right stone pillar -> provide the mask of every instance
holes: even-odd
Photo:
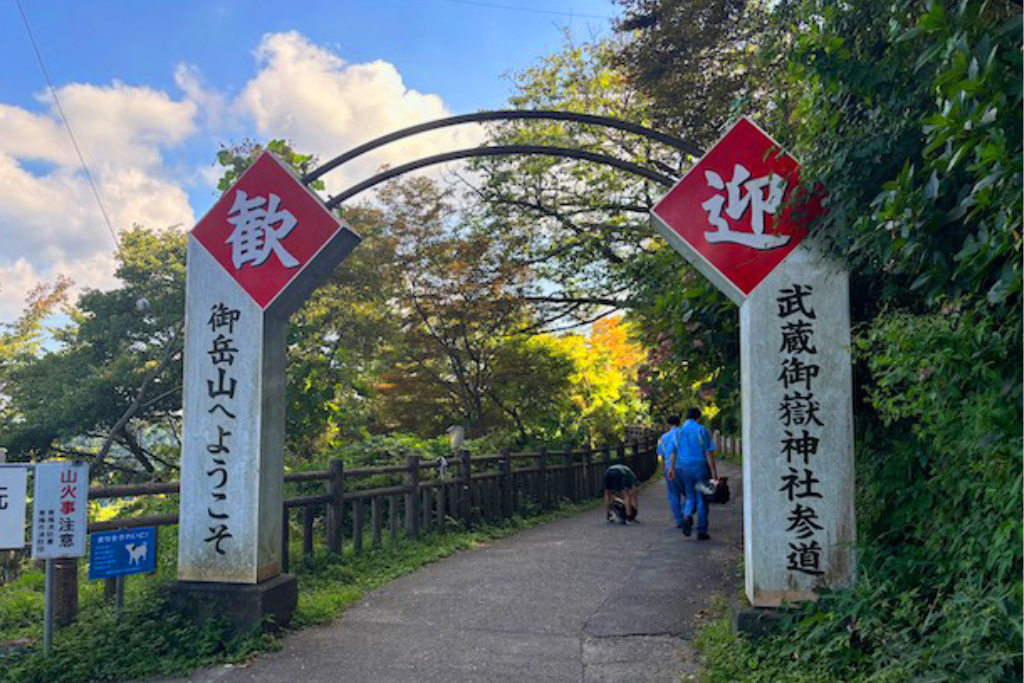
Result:
[[[813,246],[801,243],[740,305],[745,569],[745,593],[754,607],[776,607],[783,603],[815,599],[818,589],[850,587],[856,576],[855,548],[856,534],[849,277],[843,268],[822,256]]]

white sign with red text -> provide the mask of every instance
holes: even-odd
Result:
[[[32,554],[35,559],[51,559],[85,555],[87,531],[88,490],[89,484],[88,467],[85,463],[53,462],[40,464],[35,467],[33,514]]]

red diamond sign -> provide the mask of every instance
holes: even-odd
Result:
[[[266,309],[344,226],[292,172],[270,152],[264,152],[194,228],[192,234],[241,286],[261,308]]]
[[[671,245],[739,305],[805,237],[807,221],[820,210],[820,200],[813,201],[797,216],[788,201],[799,182],[799,164],[765,133],[747,118],[741,118],[728,132],[669,192],[652,210],[652,224]]]

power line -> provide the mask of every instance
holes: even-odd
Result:
[[[102,215],[115,244],[116,249],[120,258],[124,259],[120,243],[97,189],[91,173],[85,160],[68,119],[62,107],[45,65],[27,17],[19,0],[13,0],[22,18],[41,70],[57,109],[71,140],[81,165],[98,205]]]
[[[560,11],[532,8],[471,0],[441,0],[441,1],[459,4],[507,10],[568,17],[598,19],[605,20],[611,19],[611,17],[599,15]]]

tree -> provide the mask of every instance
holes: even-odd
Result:
[[[649,210],[666,189],[613,169],[541,158],[513,158],[479,163],[484,180],[477,189],[489,212],[501,220],[505,230],[517,236],[520,257],[550,289],[535,305],[540,320],[552,325],[574,326],[625,310],[647,346],[661,350],[648,356],[643,375],[643,389],[658,413],[678,410],[703,392],[705,402],[712,400],[703,384],[710,384],[716,402],[726,408],[723,416],[738,417],[738,334],[736,310],[732,303],[670,248],[649,228]],[[656,112],[659,103],[632,82],[623,53],[632,43],[619,40],[566,47],[515,78],[513,106],[578,111],[612,116],[647,125],[661,125]],[[575,124],[530,122],[498,126],[491,132],[495,143],[555,144],[599,151],[647,165],[674,176],[681,176],[693,160],[673,150],[633,135]],[[707,113],[687,112],[690,121],[709,121]]]
[[[37,285],[27,294],[24,313],[13,323],[0,325],[0,423],[15,418],[10,414],[8,378],[16,369],[34,361],[41,353],[45,335],[44,322],[67,302],[68,290],[74,284],[69,278],[60,275],[53,284],[44,283]]]
[[[394,428],[409,428],[423,435],[434,435],[453,422],[461,422],[478,434],[513,416],[517,408],[495,404],[495,367],[504,343],[531,322],[523,296],[530,291],[530,272],[513,255],[505,236],[484,217],[457,212],[449,193],[427,178],[414,178],[391,184],[380,193],[388,231],[397,245],[397,269],[402,275],[396,308],[405,338],[391,353],[392,371],[387,374],[381,393],[382,410]]]
[[[767,39],[768,13],[762,3],[745,0],[619,0],[625,14],[616,24],[616,29],[631,38],[618,43],[617,59],[634,87],[650,100],[649,110],[655,127],[667,130],[704,147],[710,147],[720,136],[727,122],[739,111],[749,114],[769,106],[771,101],[764,86],[765,74],[774,66],[759,58],[759,52]]]
[[[180,331],[184,298],[185,236],[174,230],[151,232],[137,227],[122,233],[117,274],[124,285],[107,293],[88,289],[80,298],[69,325],[53,332],[58,349],[27,359],[7,376],[4,390],[9,396],[10,417],[0,429],[0,439],[16,458],[43,457],[51,452],[93,459],[93,469],[100,474],[112,470],[134,471],[138,467],[153,475],[163,468],[176,468],[178,412],[180,405]],[[155,433],[150,429],[159,423],[165,428]]]
[[[138,227],[122,234],[117,275],[123,284],[110,292],[88,291],[80,298],[69,325],[54,332],[57,349],[38,354],[38,322],[56,303],[67,286],[62,284],[55,293],[43,293],[15,329],[2,337],[5,356],[11,347],[19,362],[5,362],[2,374],[9,418],[0,428],[0,441],[18,457],[39,457],[51,451],[92,460],[95,474],[113,471],[161,477],[177,468],[180,448],[181,375],[181,331],[184,314],[185,255],[186,235],[175,230],[153,231]],[[370,421],[368,406],[379,349],[395,330],[386,308],[394,276],[387,270],[393,259],[393,245],[385,238],[360,248],[292,319],[289,343],[288,398],[288,449],[304,455],[340,436],[349,437],[364,431]],[[217,160],[228,169],[226,176],[238,177],[263,150],[253,142],[220,152]],[[371,235],[380,228],[379,212],[358,208],[345,212],[358,231]],[[283,141],[272,141],[269,147],[299,171],[312,162],[311,157],[297,154]]]

